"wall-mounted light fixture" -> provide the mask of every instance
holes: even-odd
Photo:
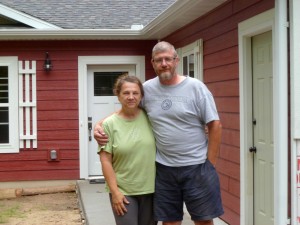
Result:
[[[49,53],[47,51],[46,53],[46,58],[44,64],[44,68],[46,71],[50,71],[52,69],[52,65],[51,61],[49,57]]]

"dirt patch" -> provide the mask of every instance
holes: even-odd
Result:
[[[82,225],[81,215],[78,203],[77,196],[75,192],[65,192],[67,193],[62,193],[44,194],[28,196],[22,196],[17,198],[0,200],[0,224],[3,225],[51,225],[55,224],[60,225]]]

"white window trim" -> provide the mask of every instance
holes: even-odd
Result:
[[[203,43],[202,39],[200,39],[196,41],[185,46],[181,48],[176,49],[178,56],[180,59],[180,61],[178,69],[179,74],[185,75],[187,74],[183,74],[183,57],[187,56],[191,54],[194,54],[194,76],[195,78],[200,80],[203,81]]]
[[[18,113],[19,112],[18,107],[18,72],[18,58],[16,57],[0,57],[0,66],[8,66],[8,74],[9,78],[8,82],[9,82],[8,86],[9,94],[9,102],[7,105],[9,108],[9,143],[7,144],[0,144],[0,153],[18,153],[19,151],[19,138]]]

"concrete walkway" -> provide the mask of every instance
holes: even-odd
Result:
[[[85,225],[114,225],[115,223],[109,199],[108,194],[105,190],[104,183],[92,183],[88,180],[77,180],[77,188],[79,199],[79,201],[83,216],[85,220]],[[182,225],[194,225],[189,216],[188,213],[185,213]],[[214,221],[214,225],[224,225],[225,223],[218,219]],[[158,224],[161,225],[161,223]]]

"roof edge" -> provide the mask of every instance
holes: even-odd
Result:
[[[191,22],[200,16],[212,10],[228,0],[185,0],[183,1],[177,1],[164,11],[141,30],[131,29],[64,29],[54,26],[50,27],[50,23],[49,26],[34,27],[37,29],[0,29],[0,40],[93,40],[129,40],[127,39],[136,40],[158,40],[164,38],[184,26]],[[14,16],[22,14],[14,10]],[[41,23],[48,24],[43,21],[39,21],[41,26],[43,24]],[[188,18],[181,22],[180,18]],[[4,7],[0,3],[0,15],[1,13],[1,6]],[[37,20],[34,18],[29,18],[33,20]],[[14,18],[11,14],[9,17]],[[24,15],[28,17],[25,13]]]
[[[146,39],[146,37],[142,34],[141,30],[119,29],[45,29],[41,30],[31,29],[0,29],[0,40],[89,40],[93,39],[97,40],[112,39]]]
[[[0,14],[17,21],[21,23],[23,23],[34,28],[39,29],[62,29],[62,28],[39,19],[31,16],[27,14],[21,12],[9,7],[2,4],[0,4]]]

